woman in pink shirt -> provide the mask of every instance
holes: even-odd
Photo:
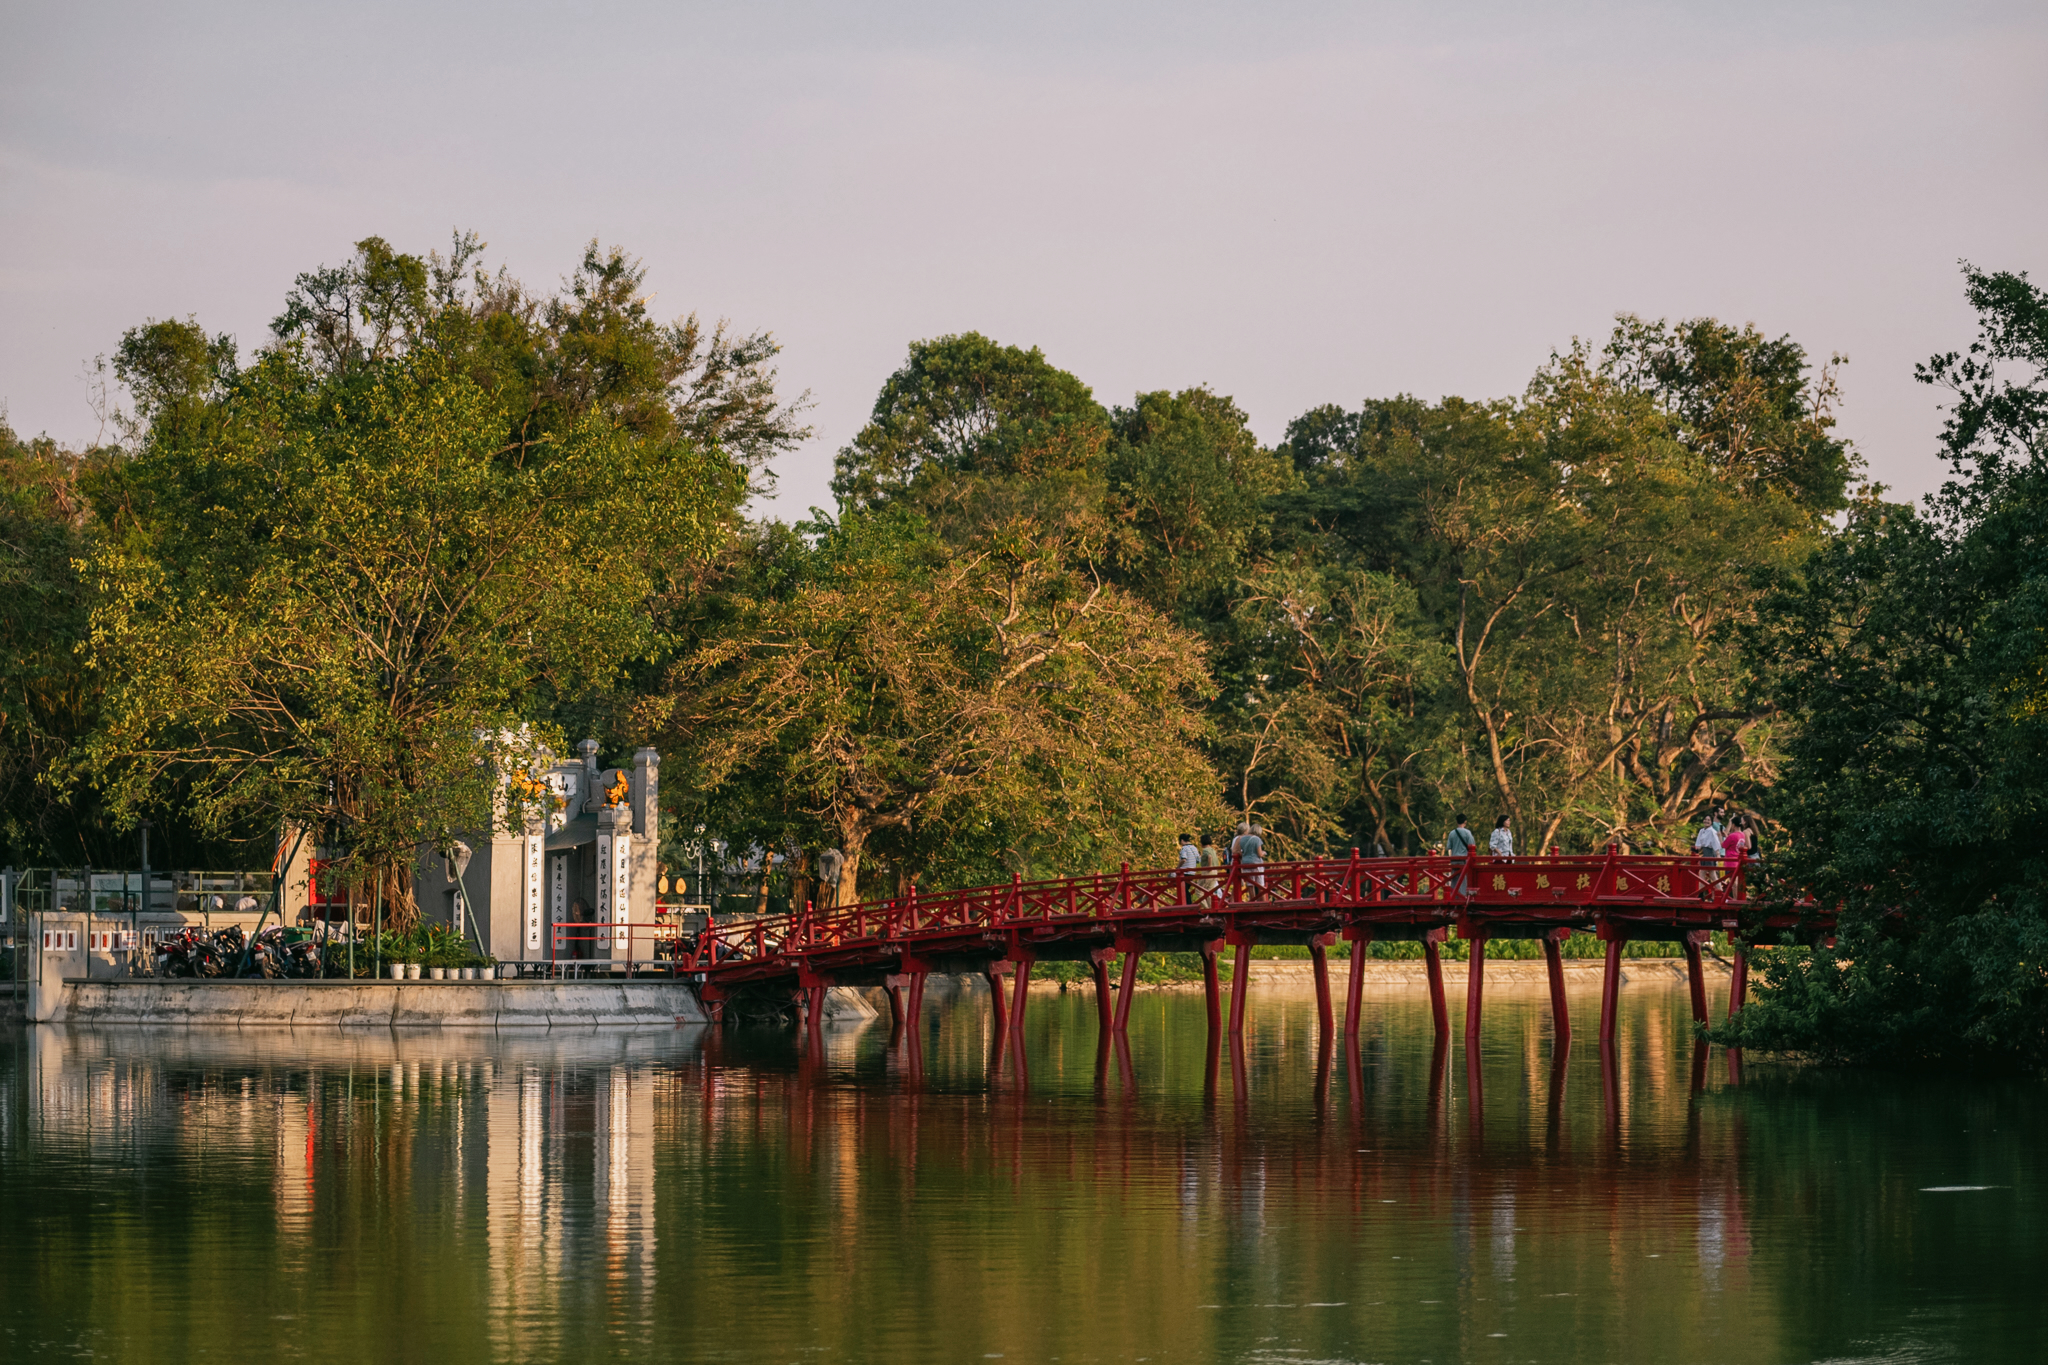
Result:
[[[1737,815],[1723,839],[1724,866],[1730,874],[1739,872],[1751,848],[1752,836],[1748,819],[1743,815]]]

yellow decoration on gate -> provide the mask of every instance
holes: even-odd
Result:
[[[1588,873],[1582,873],[1578,875],[1576,889],[1583,890],[1589,889],[1592,883],[1592,876]]]
[[[1535,884],[1538,889],[1545,889],[1550,887],[1550,881],[1547,874],[1538,873],[1535,879]]]
[[[1656,883],[1656,889],[1661,893],[1667,893],[1671,890],[1670,883],[1670,878],[1667,876],[1658,876]]]
[[[1493,877],[1492,884],[1493,889],[1497,891],[1505,890],[1507,886],[1507,880],[1503,874],[1497,874]]]

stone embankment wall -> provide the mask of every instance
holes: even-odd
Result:
[[[117,1026],[234,1028],[282,1026],[538,1028],[608,1026],[670,1026],[706,1022],[706,1016],[688,984],[671,981],[394,982],[73,980],[64,981],[62,994],[44,1022],[89,1026]]]

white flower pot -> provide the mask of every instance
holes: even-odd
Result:
[[[421,979],[421,965],[414,963],[405,964],[405,980],[416,981]]]
[[[393,962],[386,964],[388,978],[394,980],[403,980],[405,975],[405,964]]]

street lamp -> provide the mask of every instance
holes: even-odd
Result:
[[[705,895],[704,882],[704,862],[703,858],[705,825],[700,823],[693,828],[696,835],[695,845],[697,868],[696,896],[699,903],[708,905]]]
[[[149,836],[151,821],[145,818],[140,821],[140,842],[141,888],[137,906],[131,909],[131,922],[129,940],[129,972],[131,976],[137,975],[137,965],[140,960],[139,908],[146,903],[150,888],[151,873],[149,857]]]

